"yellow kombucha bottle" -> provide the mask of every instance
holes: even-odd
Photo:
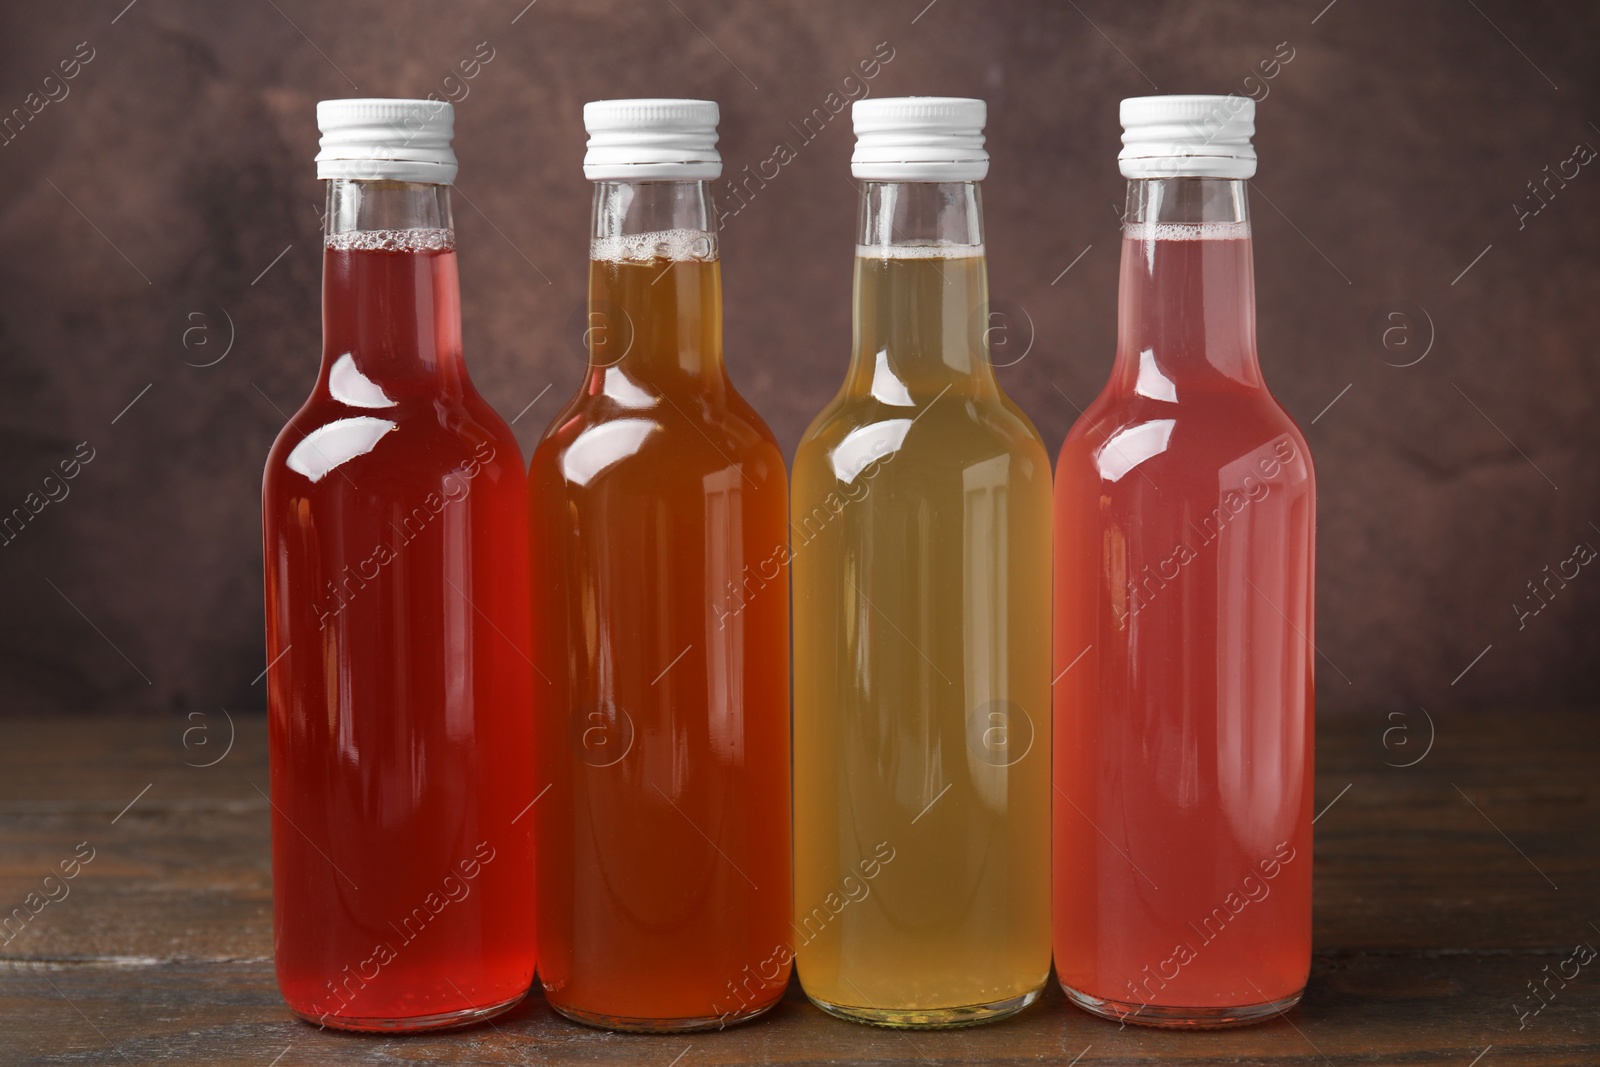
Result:
[[[909,98],[857,102],[854,113],[858,142],[853,169],[864,185],[854,276],[854,351],[845,384],[804,435],[794,462],[790,523],[794,610],[795,949],[801,984],[814,1003],[840,1017],[892,1026],[933,1027],[974,1024],[1020,1011],[1040,994],[1050,969],[1050,681],[1051,469],[1036,428],[999,389],[987,351],[988,297],[978,181],[987,171],[981,100]]]

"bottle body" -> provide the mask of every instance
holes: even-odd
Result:
[[[519,449],[508,427],[472,388],[461,361],[457,271],[445,188],[402,182],[332,182],[324,281],[324,357],[316,388],[273,445],[263,487],[268,642],[275,949],[279,984],[293,1011],[319,1024],[363,1030],[422,1029],[480,1019],[521,999],[532,981],[535,936],[525,897],[533,875],[530,821],[515,818],[533,796],[531,633]]]
[[[1055,961],[1060,980],[1073,1001],[1100,1015],[1154,1025],[1220,1027],[1272,1016],[1299,999],[1310,963],[1315,480],[1305,439],[1262,382],[1255,354],[1253,278],[1244,182],[1205,178],[1133,181],[1124,235],[1117,362],[1110,383],[1071,430],[1057,464],[1055,584]]]
[[[789,976],[790,842],[786,471],[773,435],[727,381],[720,352],[721,296],[709,193],[703,182],[603,182],[597,187],[595,252],[590,267],[590,368],[584,387],[556,418],[535,453],[529,474],[535,584],[540,600],[540,662],[549,664],[554,698],[540,723],[541,776],[551,790],[539,804],[541,976],[551,1006],[577,1020],[618,1029],[682,1030],[724,1026],[760,1014],[780,998]]]
[[[1048,706],[1050,519],[1048,457],[1032,425],[998,390],[983,348],[988,298],[976,189],[973,183],[873,183],[869,188],[855,268],[856,348],[846,387],[812,424],[796,452],[791,517],[795,610],[795,935],[802,986],[819,1007],[857,1020],[904,1026],[960,1025],[1017,1011],[1036,997],[1048,974],[1049,725]],[[932,234],[924,243],[902,243],[896,233]]]

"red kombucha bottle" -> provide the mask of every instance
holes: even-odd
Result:
[[[589,276],[588,368],[581,388],[556,417],[533,455],[529,476],[540,663],[552,677],[551,697],[540,718],[539,842],[540,976],[548,1002],[563,1015],[592,1025],[642,1031],[717,1028],[756,1016],[782,997],[792,968],[787,479],[782,455],[770,431],[734,389],[722,361],[720,265],[710,181],[719,175],[715,103],[690,99],[591,102],[584,110],[591,139],[584,172],[596,182]]]
[[[1268,1018],[1298,1002],[1307,979],[1311,944],[1314,476],[1305,438],[1265,387],[1256,354],[1252,257],[1245,179],[1254,174],[1253,101],[1238,97],[1155,97],[1124,101],[1122,170],[1130,179],[1122,249],[1118,348],[1111,381],[1072,428],[1056,471],[1054,825],[1055,963],[1069,998],[1093,1014],[1171,1028],[1227,1026]]]
[[[349,100],[320,103],[319,176],[329,180],[324,263],[324,350],[316,387],[272,447],[263,489],[276,970],[281,991],[293,1012],[318,1024],[354,1030],[415,1030],[466,1023],[502,1012],[525,995],[534,974],[532,819],[518,817],[533,798],[531,616],[521,456],[509,428],[470,384],[462,359],[458,275],[448,187],[455,173],[451,106],[427,101]]]

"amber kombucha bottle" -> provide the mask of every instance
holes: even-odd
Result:
[[[720,172],[714,102],[687,100],[621,100],[586,105],[590,143],[584,171],[596,185],[589,271],[588,367],[581,389],[555,418],[534,455],[529,477],[539,661],[551,697],[539,723],[540,781],[549,791],[538,803],[541,976],[550,1005],[577,1021],[624,1030],[686,1030],[722,1026],[762,1013],[781,997],[790,973],[790,787],[786,470],[773,435],[731,385],[723,363],[718,238],[710,183]]]

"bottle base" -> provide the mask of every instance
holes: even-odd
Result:
[[[549,1001],[550,1007],[565,1018],[589,1026],[607,1030],[640,1033],[677,1033],[716,1030],[746,1022],[768,1012],[779,1001],[775,1000],[767,1004],[723,1015],[683,1018],[652,1018],[619,1016],[588,1012]]]
[[[1070,1002],[1084,1011],[1110,1021],[1167,1029],[1221,1029],[1239,1027],[1264,1022],[1286,1012],[1299,1002],[1304,992],[1303,988],[1283,999],[1250,1005],[1223,1007],[1194,1007],[1155,1005],[1102,998],[1080,991],[1062,983],[1062,988]]]
[[[864,1007],[831,1003],[808,993],[808,999],[826,1013],[848,1021],[897,1029],[948,1029],[975,1026],[1000,1020],[1020,1012],[1038,999],[1043,987],[1020,996],[987,1004],[927,1009],[903,1009]]]
[[[481,1007],[473,1007],[429,1015],[405,1017],[360,1017],[310,1014],[291,1007],[291,1011],[308,1023],[325,1028],[368,1033],[404,1033],[445,1030],[466,1027],[489,1020],[506,1012],[522,1001],[526,995],[525,991],[499,1003]]]

